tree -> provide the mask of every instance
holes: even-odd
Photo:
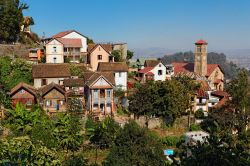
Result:
[[[235,114],[237,117],[237,118],[239,121],[237,128],[238,131],[241,135],[241,133],[246,131],[246,128],[249,124],[250,108],[250,90],[248,82],[248,74],[246,70],[239,70],[237,77],[233,80],[232,80],[228,86],[227,90],[230,94],[232,97],[232,99],[231,104],[232,102],[234,109],[235,107]]]
[[[203,143],[197,142],[199,143],[195,146],[184,146],[181,148],[185,151],[180,155],[181,159],[181,165],[187,166],[191,166],[196,165],[203,166],[220,165],[225,166],[244,165],[248,165],[250,164],[249,151],[245,151],[238,146],[237,148],[232,147],[230,146],[218,137],[214,135],[212,135],[208,140],[208,142]]]
[[[85,69],[86,71],[86,68],[82,66],[78,66],[75,64],[69,64],[70,66],[69,65],[71,74],[73,76],[83,77],[83,73]]]
[[[26,109],[21,103],[17,103],[16,107],[13,111],[12,109],[7,110],[5,119],[4,119],[3,123],[6,127],[11,129],[12,132],[16,135],[23,135],[30,134],[32,130],[32,127],[37,123],[42,120],[45,115],[44,111],[39,108],[32,109],[31,111],[26,110]]]
[[[185,81],[182,79],[173,79],[168,81],[160,82],[148,82],[139,86],[135,93],[132,94],[129,98],[129,111],[137,116],[146,116],[147,119],[153,116],[160,117],[164,119],[167,123],[172,124],[175,120],[178,117],[189,108],[190,104],[191,96],[191,91],[196,84],[191,81]]]
[[[60,165],[61,163],[59,159],[58,160],[57,152],[53,149],[49,149],[43,145],[39,144],[34,145],[30,139],[30,138],[26,136],[24,137],[19,137],[8,139],[0,139],[0,144],[1,148],[0,153],[0,164],[3,165]]]
[[[20,82],[31,83],[32,81],[32,64],[27,63],[25,60],[17,58],[13,60],[9,57],[7,56],[3,56],[5,57],[0,57],[0,83],[3,85],[4,89],[4,90],[8,91]],[[14,78],[16,79],[13,79]]]
[[[54,134],[56,138],[59,143],[59,148],[67,151],[67,154],[69,151],[73,152],[77,151],[80,147],[83,141],[83,138],[81,132],[81,124],[78,117],[68,114],[59,114],[55,122],[55,125]]]
[[[133,52],[129,50],[127,50],[127,58],[125,59],[129,60],[132,59],[133,55],[134,57],[134,52]]]
[[[20,3],[20,1],[18,0],[0,0],[0,28],[1,26],[0,33],[0,43],[5,42],[9,43],[14,42],[16,42],[18,39],[19,38],[21,25],[23,24],[23,10],[24,10],[28,9],[28,5],[25,3]]]
[[[87,44],[95,44],[93,40],[93,39],[87,37]]]
[[[98,122],[97,122],[90,138],[91,143],[93,143],[99,147],[100,148],[109,148],[112,146],[118,132],[120,128],[118,124],[112,118],[108,117],[103,120],[104,121]]]
[[[144,128],[140,128],[135,122],[130,122],[127,124],[125,124],[124,128],[119,132],[113,146],[112,147],[109,155],[104,163],[105,166],[118,166],[116,165],[125,166],[137,165],[144,166],[161,166],[165,165],[165,158],[163,154],[163,149],[158,139],[150,134],[148,130]]]
[[[114,58],[114,61],[117,62],[122,62],[123,61],[121,51],[119,50],[113,50],[111,53]]]

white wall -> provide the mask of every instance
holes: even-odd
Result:
[[[165,81],[166,79],[166,67],[161,63],[160,63],[152,69],[151,72],[153,72],[154,76],[154,80],[157,81]],[[162,70],[162,75],[158,75],[158,70]]]
[[[63,45],[61,43],[54,39],[55,40],[53,40],[46,44],[46,63],[54,63],[54,58],[56,58],[56,63],[64,63],[63,47]],[[54,47],[56,47],[56,51],[55,53]]]
[[[116,72],[115,75],[115,81],[116,87],[121,87],[122,89],[122,90],[126,91],[127,89],[127,72]]]
[[[63,37],[64,38],[69,38],[78,39],[76,38],[81,39],[82,43],[82,48],[79,50],[82,52],[87,52],[87,38],[75,32],[72,32],[68,34]]]

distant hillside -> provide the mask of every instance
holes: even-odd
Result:
[[[219,64],[225,73],[225,77],[228,79],[229,79],[233,78],[236,74],[237,67],[233,62],[229,62],[227,59],[225,54],[221,53],[221,54],[213,52],[209,52],[211,53],[208,53],[208,64]],[[169,64],[173,62],[194,62],[194,53],[190,51],[191,52],[181,52],[170,55],[166,55],[161,58],[164,64]]]

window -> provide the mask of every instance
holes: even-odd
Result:
[[[57,52],[57,48],[55,47],[53,47],[53,52],[56,53]]]
[[[158,70],[158,74],[159,76],[162,75],[162,70]]]
[[[202,103],[202,98],[199,98],[199,103]]]
[[[98,90],[96,89],[95,88],[93,96],[94,98],[98,98]]]
[[[161,64],[159,64],[159,67],[161,67]]]
[[[102,55],[98,55],[98,60],[102,60]]]
[[[197,48],[197,52],[201,52],[202,50],[201,46],[198,46]]]
[[[46,100],[46,107],[52,106],[51,105],[51,101],[50,100]]]
[[[23,94],[25,93],[25,90],[23,89],[21,89],[20,93]]]
[[[56,63],[57,62],[57,58],[55,56],[53,59],[53,63]]]
[[[75,48],[75,52],[79,53],[80,52],[80,48]]]
[[[41,86],[47,85],[47,80],[46,79],[42,79]]]
[[[66,48],[64,48],[64,52],[68,52],[68,49]]]
[[[122,77],[122,72],[119,72],[119,77]]]
[[[108,98],[111,97],[111,90],[107,90],[107,96]]]
[[[105,89],[100,89],[100,98],[105,98]]]

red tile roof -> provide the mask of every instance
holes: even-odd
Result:
[[[68,34],[72,32],[74,32],[74,30],[68,30],[66,31],[60,32],[57,34],[51,37],[54,38],[61,38]]]
[[[198,83],[200,83],[201,87],[202,90],[206,91],[210,91],[211,89],[207,81],[203,80],[197,80]]]
[[[174,74],[176,74],[182,72],[194,72],[194,63],[189,63],[177,62],[173,62],[172,64],[174,67]],[[219,67],[221,70],[223,72],[219,65],[220,64],[207,64],[207,72],[206,76],[209,77],[216,68]]]
[[[198,40],[198,42],[197,40],[195,44],[199,45],[202,44],[209,44],[204,40]]]
[[[147,72],[146,75],[148,76],[152,76],[155,75],[151,72]]]
[[[224,81],[220,79],[216,79],[214,82],[214,84],[218,84]]]
[[[230,96],[227,92],[223,91],[213,91],[211,94],[211,95],[221,97],[229,97]]]
[[[146,67],[142,69],[138,72],[140,73],[144,73],[144,74],[148,72],[154,68],[152,67]]]
[[[194,70],[194,64],[192,63],[187,63],[177,62],[173,62],[172,64],[174,68],[174,74],[176,74],[182,72],[193,72]]]
[[[57,40],[63,44],[65,48],[66,47],[78,47],[78,48],[82,47],[82,44],[81,39],[66,38],[58,38],[55,40]]]
[[[208,95],[203,89],[199,89],[198,91],[197,89],[197,97],[206,97],[204,98],[208,99]]]

